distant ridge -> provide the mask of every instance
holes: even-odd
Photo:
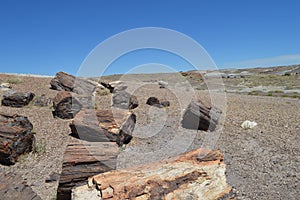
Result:
[[[8,73],[0,72],[0,74],[10,75],[21,76],[29,77],[44,78],[52,78],[55,76],[44,75],[30,74],[15,73]]]

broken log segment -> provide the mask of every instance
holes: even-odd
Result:
[[[29,104],[33,99],[35,95],[34,93],[30,92],[22,93],[24,92],[16,92],[12,91],[3,95],[3,98],[1,102],[3,106],[17,107],[18,108],[23,107]]]
[[[83,106],[77,98],[73,96],[70,92],[63,91],[59,91],[56,96],[53,100],[53,112],[52,112],[54,117],[58,117],[64,119],[71,119],[80,111]]]
[[[34,141],[34,136],[32,132],[33,127],[31,123],[28,118],[23,116],[17,115],[11,115],[0,113],[0,164],[7,165],[13,165],[21,154],[29,153],[32,149],[32,145]]]
[[[113,142],[89,142],[79,141],[68,144],[64,156],[62,168],[62,172],[60,177],[59,184],[57,192],[57,200],[67,200],[71,199],[71,191],[73,187],[86,184],[89,177],[101,173],[112,170],[116,168],[117,155],[119,150],[117,144]]]
[[[132,138],[131,135],[135,126],[136,120],[136,115],[130,112],[122,110],[100,110],[86,109],[82,109],[70,123],[70,127],[72,132],[72,136],[82,140],[93,142],[109,142],[107,141],[115,142],[119,145],[128,144]]]
[[[161,199],[198,199],[215,200],[219,198],[227,196],[231,192],[231,188],[226,182],[224,158],[222,154],[218,151],[212,151],[204,149],[197,149],[174,158],[167,160],[142,166],[110,171],[91,177],[88,182],[90,188],[96,188],[93,190],[98,190],[101,195],[102,200],[111,199],[111,200],[128,199],[144,200]],[[89,193],[87,185],[75,188],[77,195]]]
[[[113,94],[112,100],[113,102],[112,106],[117,107],[115,108],[128,109],[135,109],[139,105],[137,97],[135,95],[131,95],[131,94],[125,91],[118,91]]]
[[[192,101],[188,106],[183,116],[182,123],[182,127],[184,128],[208,131],[206,130],[214,131],[217,125],[218,121],[219,118],[222,112],[218,109],[210,106],[208,106],[201,102]]]
[[[91,95],[95,89],[96,85],[88,81],[81,78],[76,78],[75,76],[68,74],[64,72],[58,72],[54,78],[50,81],[51,89],[62,91],[74,92],[75,93],[80,94],[84,94]]]

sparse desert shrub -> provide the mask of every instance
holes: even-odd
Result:
[[[11,84],[18,84],[23,83],[23,80],[20,78],[10,78],[6,81]]]
[[[36,141],[35,139],[33,146],[33,153],[37,155],[41,155],[45,153],[46,151],[46,145],[44,141]]]

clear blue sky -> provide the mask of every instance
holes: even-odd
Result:
[[[15,73],[28,73],[52,75],[61,70],[75,74],[85,58],[96,45],[115,34],[134,28],[145,27],[162,27],[172,29],[183,33],[193,38],[205,48],[215,62],[218,67],[237,67],[291,64],[300,63],[300,1],[294,0],[216,0],[175,1],[167,0],[163,1],[121,0],[117,1],[109,0],[35,0],[20,1],[12,0],[2,1],[0,3],[0,72]],[[169,64],[167,59],[174,59],[171,65],[176,65],[176,59],[166,53],[147,51],[130,57],[119,60],[113,70],[107,73],[125,73],[131,66],[145,63],[154,62],[165,64]],[[172,66],[180,70],[185,70],[189,68],[184,62],[178,60],[178,66]]]

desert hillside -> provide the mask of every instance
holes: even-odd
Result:
[[[143,164],[170,157],[169,152],[160,152],[160,154],[147,154],[170,144],[170,140],[176,139],[173,144],[175,150],[179,144],[186,144],[185,140],[193,139],[185,149],[190,150],[202,147],[208,147],[224,154],[227,182],[235,189],[238,199],[297,199],[300,195],[300,177],[299,173],[300,137],[300,89],[299,66],[275,68],[221,71],[223,85],[219,87],[225,90],[213,91],[217,99],[220,94],[218,101],[223,102],[221,108],[223,116],[216,130],[212,132],[190,130],[183,128],[180,124],[183,111],[191,99],[186,94],[186,90],[181,90],[179,82],[189,84],[188,90],[205,102],[209,104],[213,103],[205,82],[205,77],[215,72],[200,72],[194,71],[171,74],[114,75],[92,80],[97,81],[111,81],[122,80],[129,87],[125,90],[132,92],[137,98],[140,105],[131,111],[137,116],[137,125],[134,132],[135,136],[130,143],[121,148],[122,153],[118,165],[122,168]],[[53,106],[40,107],[31,103],[23,108],[16,108],[0,105],[1,113],[26,115],[32,124],[36,139],[34,151],[26,155],[21,156],[16,164],[9,166],[0,165],[0,172],[13,172],[20,175],[37,194],[44,200],[56,199],[59,176],[62,170],[62,162],[67,143],[78,140],[70,135],[71,131],[69,127],[70,119],[54,118],[52,114]],[[49,88],[52,77],[36,77],[0,74],[0,83],[9,83],[11,86],[10,90],[21,92],[31,92],[35,94],[35,98],[42,95],[54,99],[58,91]],[[96,96],[94,109],[109,109],[112,102],[112,94],[108,93]],[[147,99],[152,96],[170,102],[170,106],[163,109],[156,109],[146,104]],[[255,121],[258,125],[249,129],[245,129],[240,126],[246,120]],[[159,88],[158,81],[164,81],[170,85],[165,88]],[[148,155],[147,157],[140,157],[132,152],[141,152]],[[0,89],[1,96],[9,91]],[[149,136],[149,129],[156,134]]]

